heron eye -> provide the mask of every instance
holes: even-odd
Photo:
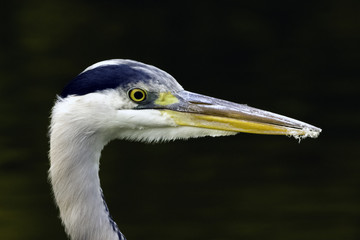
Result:
[[[129,91],[129,96],[132,101],[136,102],[140,102],[145,100],[146,98],[146,91],[142,89],[136,88],[133,89]]]

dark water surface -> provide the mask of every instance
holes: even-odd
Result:
[[[88,66],[100,60],[116,58],[129,58],[155,65],[171,74],[188,90],[250,105],[296,118],[322,128],[323,132],[318,139],[306,139],[299,144],[295,139],[278,136],[264,136],[245,134],[229,137],[196,139],[159,144],[149,144],[114,141],[107,146],[102,155],[100,175],[105,196],[112,215],[129,240],[145,239],[170,240],[231,240],[235,239],[348,240],[360,239],[360,188],[359,92],[359,74],[360,10],[358,1],[317,1],[307,4],[300,1],[254,1],[250,2],[234,1],[179,2],[105,1],[43,1],[29,0],[4,3],[1,8],[0,129],[0,239],[18,240],[27,239],[66,239],[51,193],[47,178],[48,162],[47,156],[48,146],[47,130],[49,113],[56,96],[67,82]]]

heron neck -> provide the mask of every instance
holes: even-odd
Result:
[[[125,239],[118,229],[116,224],[111,218],[106,204],[103,197],[98,173],[99,171],[99,162],[101,151],[105,143],[94,134],[82,135],[72,129],[64,132],[64,129],[57,129],[56,126],[52,126],[50,137],[50,164],[49,177],[51,181],[55,199],[60,211],[60,216],[68,234],[72,240],[97,240],[102,239],[115,240],[123,240]]]

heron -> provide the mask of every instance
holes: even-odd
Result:
[[[154,66],[132,60],[120,59],[112,59],[96,63],[87,68],[67,84],[63,90],[57,97],[51,113],[51,121],[49,131],[50,145],[49,156],[50,162],[49,177],[55,201],[59,210],[62,223],[69,238],[73,240],[122,240],[126,239],[111,216],[101,188],[99,176],[99,164],[101,152],[105,145],[112,140],[117,139],[147,142],[154,142],[210,136],[222,136],[233,135],[240,132],[260,134],[281,135],[293,136],[299,139],[307,137],[315,138],[320,134],[321,129],[309,124],[281,115],[251,107],[244,104],[239,104],[187,91],[168,73]]]

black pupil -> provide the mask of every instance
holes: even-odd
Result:
[[[143,98],[144,97],[144,93],[140,91],[136,91],[134,94],[135,99],[139,100]]]

